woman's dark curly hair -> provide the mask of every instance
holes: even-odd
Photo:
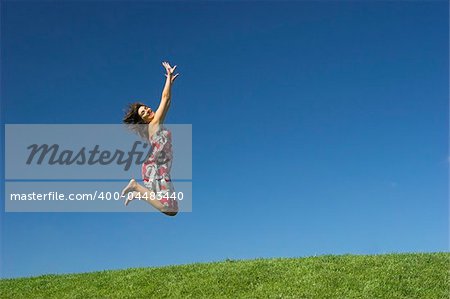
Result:
[[[139,114],[138,112],[140,107],[142,106],[146,107],[148,106],[144,104],[139,102],[135,102],[128,105],[123,121],[127,128],[136,133],[142,138],[146,140],[148,140],[149,136],[148,131],[148,127],[145,125],[146,123]]]

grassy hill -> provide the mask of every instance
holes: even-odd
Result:
[[[449,268],[450,264],[450,253],[415,253],[407,254],[322,256],[301,258],[259,259],[254,260],[232,261],[152,268],[142,268],[64,275],[46,275],[30,278],[4,279],[0,280],[0,298],[160,298],[409,298],[450,298]]]

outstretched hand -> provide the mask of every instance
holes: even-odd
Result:
[[[168,78],[170,78],[171,82],[174,82],[176,78],[177,78],[179,74],[174,74],[174,72],[177,66],[171,67],[169,63],[164,61],[162,64],[166,70],[166,72],[165,76]]]

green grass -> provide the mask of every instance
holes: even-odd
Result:
[[[0,280],[0,298],[159,298],[409,298],[450,298],[449,279],[450,253],[416,253],[409,254],[318,256],[319,257],[296,258],[263,259],[196,264],[155,268],[140,268],[65,275],[46,275],[29,278],[5,279]]]

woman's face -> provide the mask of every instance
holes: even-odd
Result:
[[[141,106],[140,108],[139,106],[138,112],[139,116],[145,121],[143,122],[150,123],[152,119],[153,120],[155,114],[154,113],[150,107],[145,106]]]

